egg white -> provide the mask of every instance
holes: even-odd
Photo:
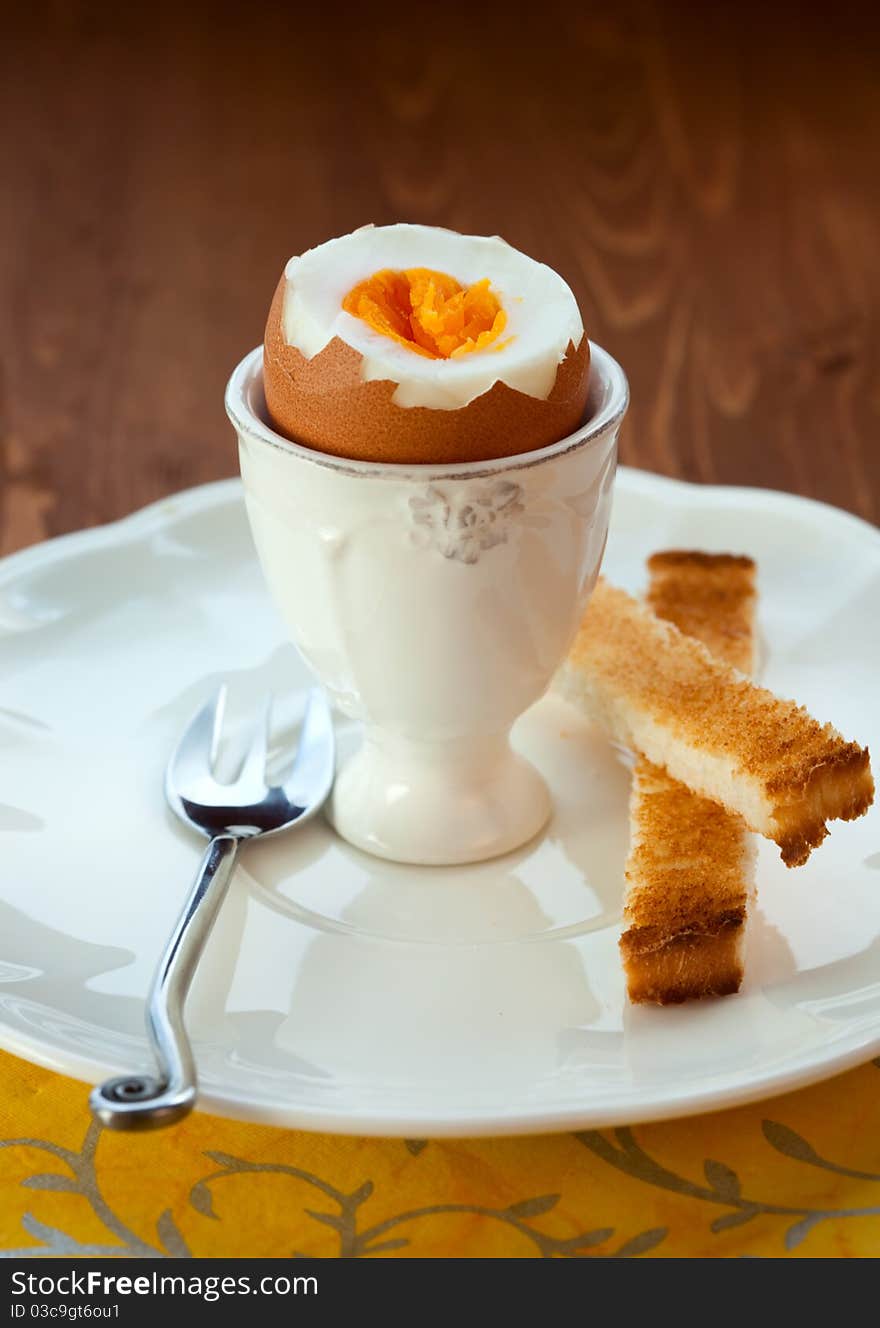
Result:
[[[577,349],[585,332],[574,294],[557,272],[523,254],[498,237],[465,236],[447,229],[407,224],[368,226],[292,258],[286,266],[282,329],[285,340],[310,360],[337,337],[360,354],[363,381],[384,380],[398,384],[392,399],[397,406],[460,409],[500,381],[520,392],[539,399],[548,398],[569,345]],[[431,359],[378,332],[342,308],[344,298],[355,285],[383,269],[405,270],[411,268],[427,268],[445,273],[467,287],[487,277],[508,318],[497,350],[491,346],[451,359]]]

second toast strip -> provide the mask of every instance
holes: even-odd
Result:
[[[740,818],[691,792],[642,756],[636,763],[630,809],[631,847],[626,868],[625,927],[620,943],[630,1001],[667,1004],[737,992],[743,976],[743,943],[748,904],[753,889],[754,841]],[[669,551],[652,556],[648,564],[651,577],[647,601],[656,614],[702,642],[715,654],[745,673],[752,671],[754,658],[755,565],[750,558]]]

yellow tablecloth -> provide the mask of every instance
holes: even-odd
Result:
[[[676,1122],[555,1136],[475,1141],[373,1140],[291,1132],[197,1114],[170,1130],[133,1137],[101,1131],[89,1118],[86,1086],[0,1053],[0,1251],[8,1255],[275,1256],[505,1257],[576,1256],[875,1256],[880,1254],[880,1060],[806,1090],[736,1110]]]

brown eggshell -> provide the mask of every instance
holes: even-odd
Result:
[[[361,379],[361,354],[337,337],[310,360],[285,341],[281,323],[285,284],[283,275],[270,308],[264,340],[264,389],[270,417],[277,431],[290,439],[329,454],[371,462],[444,464],[488,460],[538,449],[566,437],[578,427],[585,411],[589,373],[589,342],[585,335],[576,351],[571,344],[546,401],[519,392],[500,382],[462,408],[448,410],[397,406],[392,400],[397,383]]]

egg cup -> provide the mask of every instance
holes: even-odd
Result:
[[[421,864],[463,864],[506,853],[532,838],[550,817],[551,800],[541,775],[509,745],[511,725],[547,688],[575,633],[600,568],[608,529],[618,433],[628,402],[627,381],[619,364],[594,345],[586,420],[572,435],[541,449],[495,460],[436,466],[361,462],[324,454],[289,441],[270,428],[263,391],[260,347],[243,359],[229,379],[225,406],[239,437],[241,469],[251,528],[266,580],[297,647],[341,711],[364,724],[363,744],[339,771],[328,814],[339,835],[358,847],[386,859]]]

